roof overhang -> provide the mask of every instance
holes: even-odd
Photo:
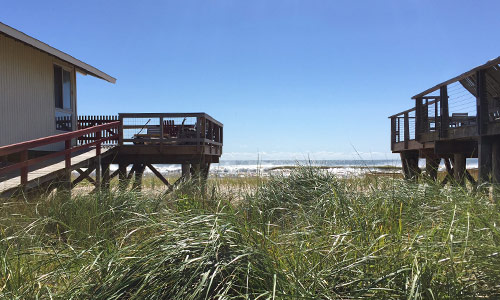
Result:
[[[500,57],[496,58],[491,60],[484,64],[474,68],[462,74],[439,84],[416,95],[411,98],[413,99],[420,98],[441,88],[455,82],[460,81],[463,86],[472,92],[464,81],[467,81],[467,77],[470,81],[475,82],[474,78],[468,78],[470,77],[475,77],[475,73],[480,70],[489,68],[494,67],[496,72],[496,67],[500,62]]]
[[[85,63],[65,53],[46,44],[15,29],[0,22],[0,32],[10,37],[33,47],[37,49],[55,57],[72,65],[74,65],[77,71],[86,75],[88,74],[107,81],[111,83],[116,83],[116,79],[92,66]]]

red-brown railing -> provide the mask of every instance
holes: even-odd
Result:
[[[107,124],[113,122],[119,121],[118,116],[89,116],[85,115],[83,116],[78,116],[77,125],[78,130],[89,128],[100,125]],[[118,145],[118,132],[117,128],[112,128],[102,132],[102,137],[113,137],[102,144],[109,145]],[[95,133],[90,133],[85,135],[78,138],[78,144],[82,145],[91,142],[95,141],[97,137]]]
[[[207,114],[203,113],[120,113],[119,118],[122,123],[122,130],[120,134],[120,145],[126,144],[145,145],[168,145],[172,147],[179,146],[194,145],[209,149],[211,154],[222,155],[223,137],[223,124],[213,118]]]
[[[120,126],[120,121],[113,122],[88,128],[75,131],[42,138],[11,145],[0,147],[0,157],[20,153],[20,162],[1,168],[0,169],[0,175],[15,171],[20,169],[21,184],[26,184],[28,180],[28,167],[55,157],[61,156],[65,155],[65,166],[68,170],[71,165],[71,154],[74,152],[96,146],[96,155],[101,155],[101,144],[112,139],[118,139],[118,130]],[[35,148],[61,142],[65,142],[65,149],[61,151],[52,153],[32,159],[28,159],[28,150]],[[83,145],[71,146],[71,140],[85,136],[91,134],[95,135],[95,139]],[[108,132],[112,130],[115,134],[103,138],[103,133]]]

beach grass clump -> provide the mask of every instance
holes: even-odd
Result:
[[[70,197],[63,195],[25,201],[11,199],[2,203],[0,215],[0,297],[12,299],[466,299],[499,297],[500,283],[500,206],[485,190],[459,187],[444,187],[431,183],[415,184],[396,178],[370,176],[364,177],[338,178],[325,170],[298,165],[288,176],[276,175],[264,180],[254,180],[243,187],[231,179],[232,192],[223,182],[211,181],[206,186],[192,182],[167,195],[115,191]]]

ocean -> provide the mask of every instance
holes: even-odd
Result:
[[[215,163],[211,165],[210,172],[210,176],[221,177],[267,176],[280,173],[287,174],[295,167],[300,166],[311,166],[323,169],[340,176],[345,176],[362,175],[368,173],[382,174],[401,173],[401,160],[317,160],[313,161],[299,160],[221,160],[220,163]],[[156,165],[157,169],[162,173],[169,175],[175,175],[180,173],[181,169],[180,165]],[[467,159],[467,168],[477,168],[477,159]],[[425,160],[421,159],[420,166],[425,168]],[[442,162],[440,169],[444,171],[444,166]],[[146,172],[150,171],[146,168]]]

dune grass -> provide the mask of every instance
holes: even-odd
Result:
[[[203,192],[196,183],[187,184],[168,196],[134,192],[68,196],[64,194],[38,199],[3,201],[0,212],[0,297],[10,299],[361,299],[463,299],[500,297],[500,232],[498,227],[500,212],[497,202],[491,201],[486,193],[459,188],[442,188],[433,184],[410,184],[398,178],[368,176],[343,180],[316,168],[297,167],[287,176],[272,176],[264,180],[252,179],[211,180]]]

